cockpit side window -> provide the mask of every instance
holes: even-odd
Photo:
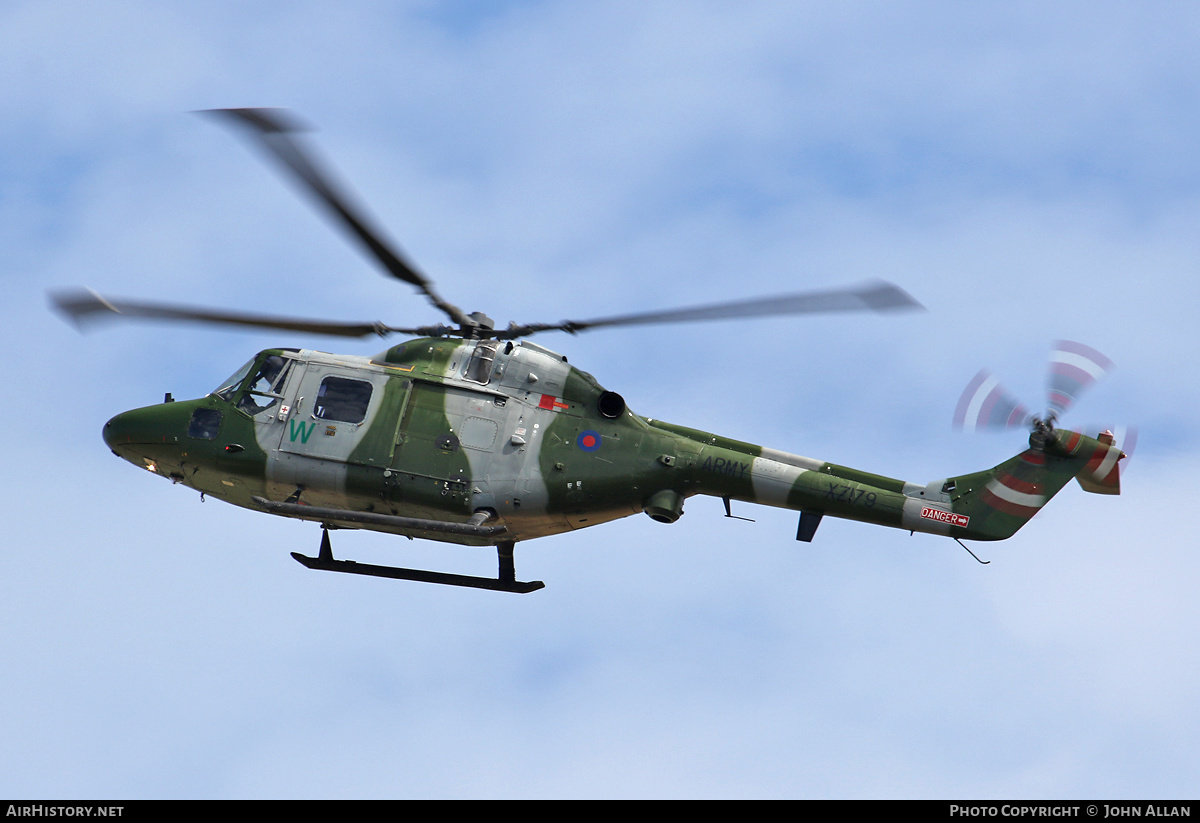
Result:
[[[255,415],[272,407],[281,399],[285,380],[292,361],[279,355],[268,355],[262,360],[256,373],[237,402],[237,407],[251,415]]]
[[[372,394],[372,385],[368,382],[327,375],[321,383],[314,406],[314,416],[318,418],[356,424],[361,423],[365,418]]]

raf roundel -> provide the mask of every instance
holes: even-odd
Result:
[[[593,452],[599,449],[602,443],[602,439],[600,434],[593,430],[585,430],[578,435],[577,444],[582,451],[589,452]]]

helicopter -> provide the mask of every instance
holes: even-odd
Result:
[[[527,339],[537,333],[709,320],[856,311],[892,312],[922,308],[916,300],[894,284],[876,281],[845,288],[577,321],[496,325],[487,315],[456,307],[376,229],[298,135],[308,128],[284,109],[219,109],[204,112],[246,133],[393,278],[415,287],[449,322],[412,327],[302,319],[110,298],[82,289],[51,294],[53,305],[78,326],[105,317],[197,322],[359,338],[403,334],[412,338],[370,357],[292,348],[263,349],[203,398],[176,401],[168,392],[163,403],[120,413],[103,425],[103,440],[114,454],[156,475],[240,507],[320,524],[323,533],[316,557],[293,551],[292,557],[310,569],[519,593],[542,589],[543,581],[517,581],[513,549],[518,542],[570,532],[643,512],[658,523],[676,523],[691,495],[720,497],[730,518],[732,500],[799,511],[796,540],[810,543],[825,515],[970,541],[1006,540],[1074,477],[1087,492],[1119,494],[1118,462],[1126,456],[1107,431],[1094,438],[1054,427],[1058,407],[1039,419],[1012,410],[1004,424],[1032,425],[1028,448],[992,469],[923,483],[906,482],[637,415],[622,398],[556,352]],[[496,548],[499,569],[496,578],[360,563],[333,557],[330,530],[366,529],[421,539]],[[978,383],[962,406],[979,422],[995,415],[994,385]]]

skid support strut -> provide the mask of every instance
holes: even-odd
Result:
[[[499,569],[497,579],[361,563],[347,560],[338,560],[333,557],[328,530],[324,528],[318,557],[310,557],[297,552],[291,553],[292,557],[309,569],[313,569],[388,578],[517,593],[529,593],[545,587],[542,581],[523,582],[515,580],[515,565],[513,555],[514,541],[501,541],[497,546]]]

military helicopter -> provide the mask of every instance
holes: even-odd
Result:
[[[634,414],[620,395],[568,363],[566,357],[527,339],[533,334],[556,330],[570,332],[643,324],[847,311],[893,312],[921,306],[892,283],[876,282],[840,289],[578,321],[515,324],[500,329],[482,312],[467,313],[442,298],[429,280],[374,228],[298,135],[305,127],[285,109],[220,109],[207,113],[244,130],[394,278],[416,287],[450,322],[407,328],[376,323],[337,323],[116,299],[81,290],[52,294],[54,305],[77,325],[106,316],[244,326],[358,338],[396,333],[414,337],[370,357],[282,347],[262,350],[204,398],[176,402],[168,393],[164,403],[118,414],[104,425],[103,438],[115,455],[162,477],[238,506],[322,525],[318,556],[291,555],[311,569],[522,593],[541,589],[542,581],[517,581],[513,556],[515,543],[593,526],[641,512],[664,524],[679,520],[687,497],[706,494],[723,499],[727,517],[733,500],[799,511],[797,540],[811,542],[824,515],[961,539],[1000,540],[1011,536],[1074,476],[1088,492],[1120,493],[1116,463],[1125,456],[1110,438],[1055,430],[1052,415],[1036,421],[1028,449],[990,470],[916,484],[739,441]],[[495,579],[334,559],[329,531],[359,529],[497,549],[499,570]]]

